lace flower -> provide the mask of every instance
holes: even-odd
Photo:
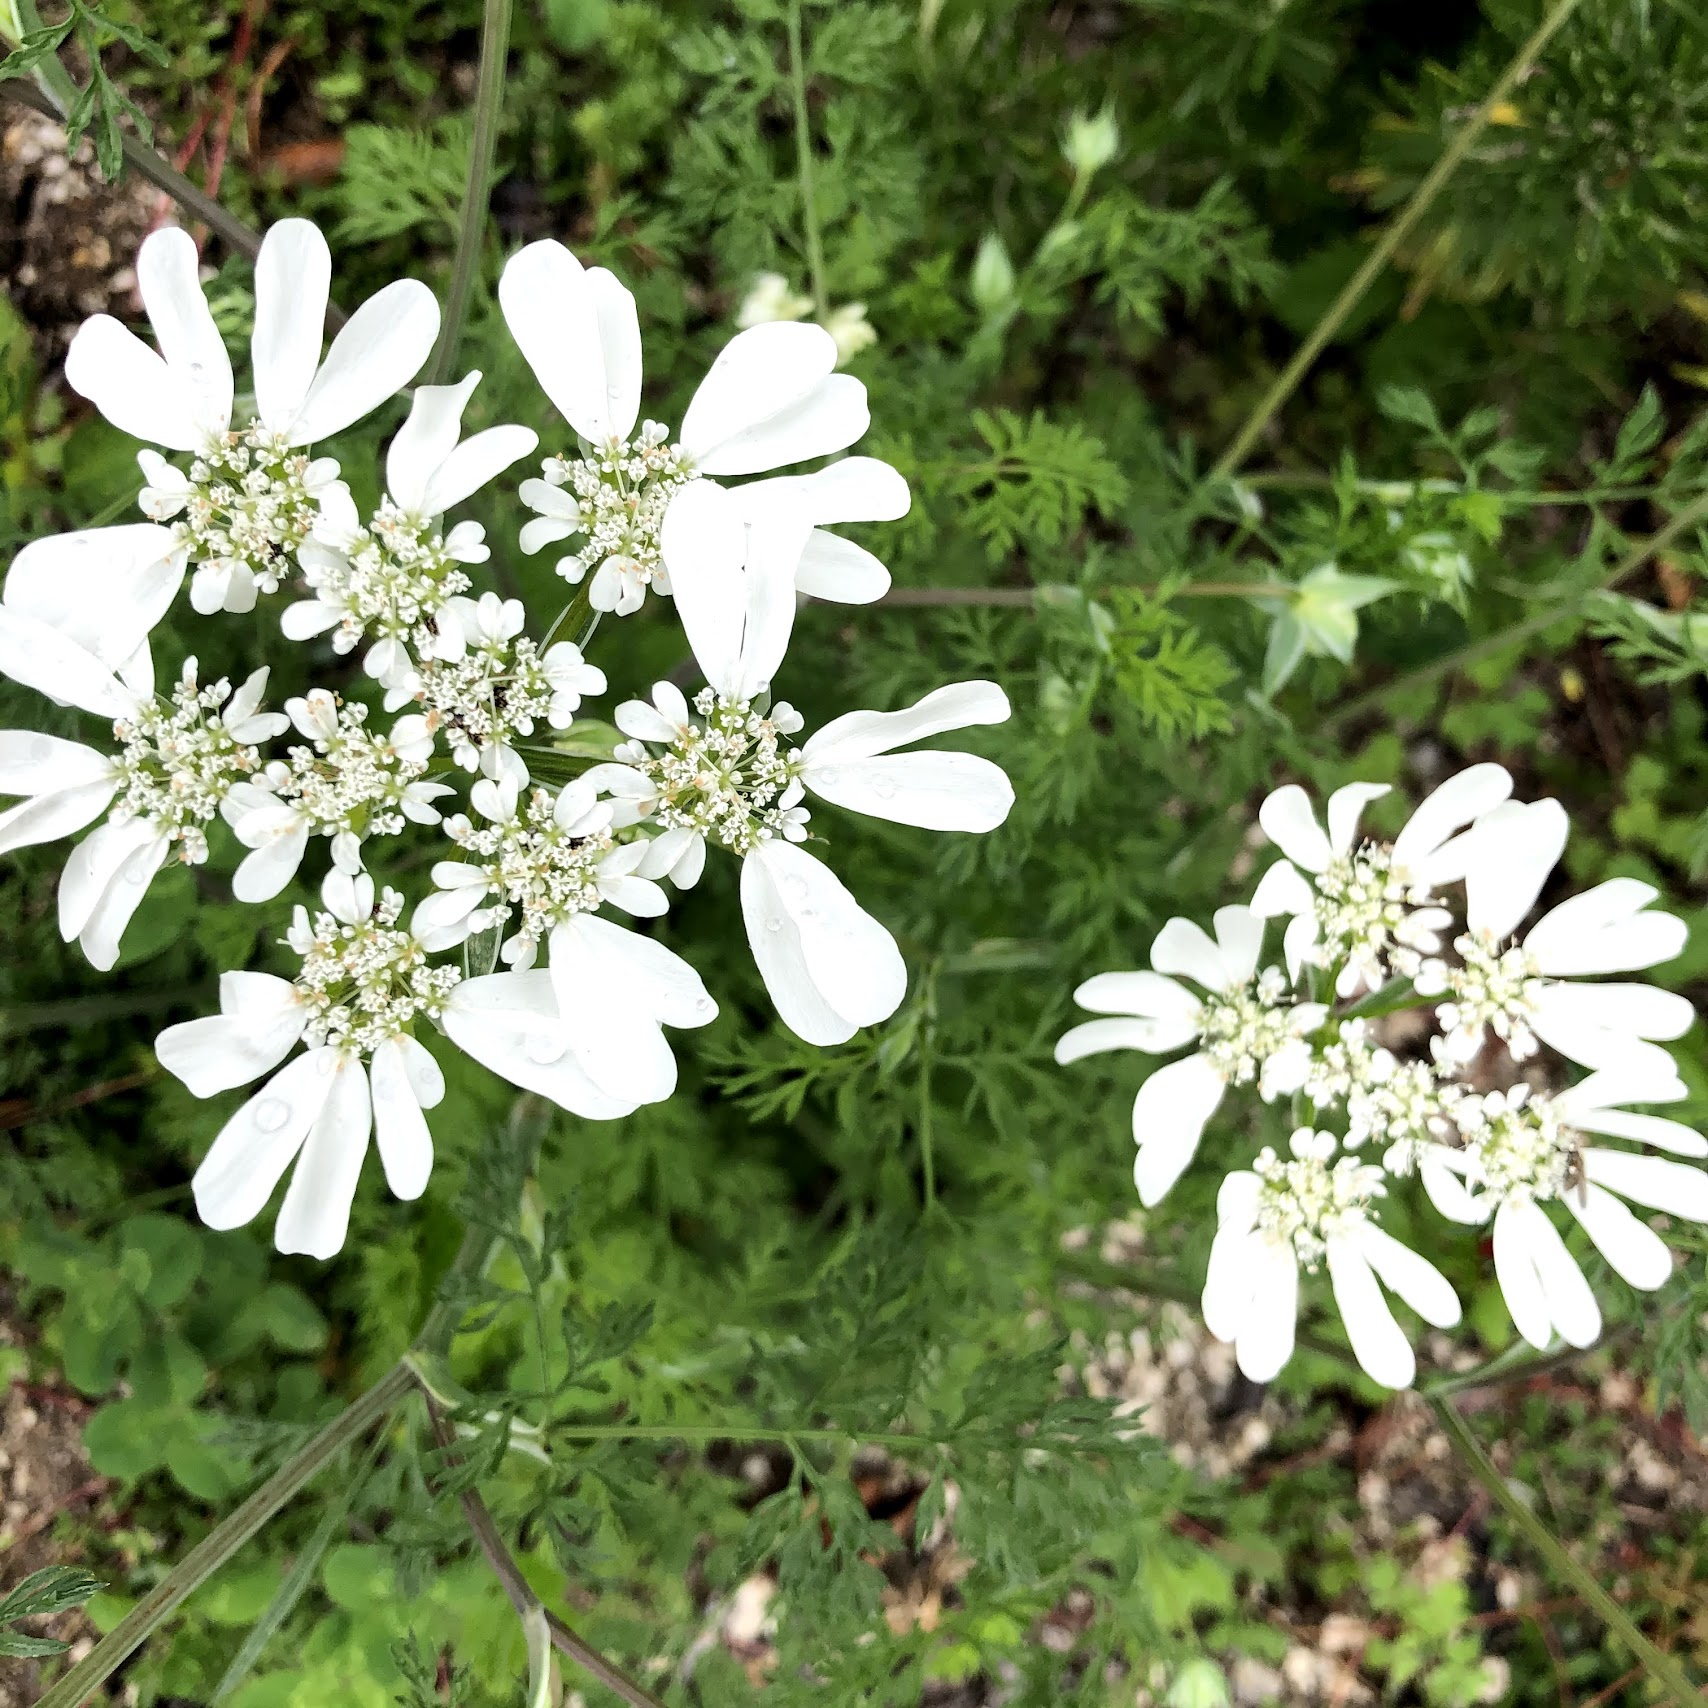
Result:
[[[818,474],[723,487],[714,478],[760,473],[838,452],[860,438],[869,424],[865,387],[856,379],[836,373],[836,339],[821,327],[785,322],[757,325],[731,339],[691,399],[676,441],[663,424],[647,421],[636,434],[643,371],[638,320],[631,293],[605,268],[584,269],[566,247],[549,240],[530,244],[508,262],[499,284],[500,303],[511,332],[549,398],[583,441],[580,453],[546,460],[543,479],[524,482],[519,496],[540,515],[522,531],[525,552],[574,537],[583,543],[556,567],[572,583],[592,574],[589,595],[594,609],[626,614],[639,609],[649,591],[694,596],[702,579],[722,580],[756,548],[776,551],[792,584],[821,598],[862,603],[887,591],[889,574],[871,554],[826,530],[839,522],[899,518],[910,504],[906,483],[888,464],[852,457]],[[768,548],[749,544],[754,534],[772,541]]]
[[[138,287],[159,347],[153,351],[111,315],[95,315],[76,334],[66,359],[67,382],[124,433],[193,457],[187,474],[151,450],[138,455],[148,481],[142,508],[158,522],[178,517],[173,531],[196,569],[190,598],[198,612],[251,610],[259,592],[275,592],[289,572],[291,556],[326,514],[354,521],[353,508],[332,459],[309,459],[305,447],[343,431],[405,386],[427,358],[438,330],[439,308],[428,287],[410,279],[393,283],[361,305],[320,360],[330,284],[330,253],[322,234],[307,220],[289,219],[269,228],[255,263],[255,320],[251,343],[255,417],[233,426],[234,382],[230,359],[201,289],[197,248],[187,232],[169,227],[150,234],[137,255]]]

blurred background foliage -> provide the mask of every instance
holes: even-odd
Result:
[[[403,1206],[366,1178],[344,1255],[324,1268],[195,1224],[185,1182],[221,1117],[157,1071],[158,1026],[206,1007],[217,967],[270,964],[281,920],[228,901],[234,847],[154,888],[109,980],[58,942],[52,849],[1,865],[0,1359],[11,1419],[59,1419],[84,1467],[60,1492],[5,1507],[0,1583],[52,1559],[105,1582],[86,1616],[106,1628],[241,1494],[404,1350],[471,1216],[500,1242],[435,1382],[466,1432],[452,1467],[415,1407],[250,1545],[126,1674],[135,1701],[268,1707],[517,1700],[524,1637],[447,1490],[475,1476],[545,1602],[671,1702],[1250,1702],[1644,1702],[1627,1657],[1443,1457],[1420,1414],[1306,1352],[1267,1397],[1218,1366],[1190,1309],[1212,1234],[1213,1167],[1141,1220],[1130,1193],[1132,1056],[1059,1072],[1048,1055],[1082,976],[1135,963],[1170,913],[1205,915],[1254,874],[1254,801],[1283,778],[1392,781],[1388,818],[1464,761],[1493,757],[1573,810],[1570,881],[1640,875],[1694,923],[1696,946],[1659,976],[1696,996],[1703,985],[1708,746],[1701,580],[1708,563],[1708,20],[1687,0],[1585,0],[1491,122],[1233,482],[1207,469],[1542,16],[1534,0],[1396,7],[1363,0],[805,1],[801,72],[823,277],[812,278],[786,8],[776,0],[519,0],[488,238],[464,360],[484,370],[479,419],[554,424],[498,319],[491,289],[504,254],[545,235],[617,270],[640,298],[652,412],[672,420],[762,272],[833,313],[864,304],[874,451],[914,483],[910,517],[867,535],[896,573],[894,604],[803,611],[783,690],[812,718],[907,701],[947,678],[994,676],[1017,711],[984,745],[1015,774],[1020,805],[999,834],[953,841],[839,817],[837,869],[905,943],[911,995],[893,1021],[832,1052],[804,1047],[774,1023],[742,946],[732,870],[719,865],[663,926],[724,1007],[709,1032],[681,1036],[678,1098],[605,1127],[513,1108],[508,1090],[452,1056],[431,1189]],[[154,0],[109,11],[164,50],[106,54],[166,151],[251,224],[306,213],[331,233],[346,307],[403,272],[444,288],[464,190],[480,8],[473,0]],[[1641,1302],[1602,1270],[1610,1340],[1574,1370],[1480,1391],[1475,1420],[1506,1469],[1661,1646],[1708,1665],[1703,1250]],[[124,513],[138,486],[132,444],[88,414],[58,374],[68,331],[93,306],[134,314],[123,269],[156,193],[56,168],[36,118],[0,101],[11,225],[0,224],[0,530],[6,543]],[[666,606],[594,643],[620,697],[676,667],[684,649]],[[1492,1357],[1512,1339],[1484,1254],[1432,1242],[1469,1304],[1468,1352]],[[520,557],[513,499],[484,494],[497,585],[555,610],[549,564]],[[218,669],[272,661],[275,699],[303,686],[301,656],[225,617]],[[240,349],[251,307],[246,263],[209,243],[216,312]],[[332,447],[363,501],[401,406]],[[212,645],[185,612],[160,637],[165,657]],[[1257,1140],[1225,1115],[1213,1147],[1244,1160]],[[41,704],[0,686],[0,715],[41,725]],[[1679,1050],[1691,1086],[1708,1088],[1700,1029]]]

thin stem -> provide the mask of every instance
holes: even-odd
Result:
[[[56,1027],[80,1028],[110,1019],[164,1010],[206,995],[208,986],[189,986],[176,988],[88,995],[0,1010],[0,1037],[9,1038]]]
[[[1028,608],[1034,606],[1041,595],[1048,597],[1050,589],[1037,587],[1012,588],[893,587],[872,604],[892,608],[945,607],[999,607]],[[1172,598],[1200,598],[1277,599],[1294,597],[1298,588],[1283,582],[1206,582],[1187,583],[1172,591]],[[1151,597],[1160,591],[1160,584],[1136,584],[1102,590],[1113,592],[1125,591]]]
[[[1568,618],[1589,594],[1613,589],[1679,536],[1708,517],[1708,492],[1680,511],[1653,534],[1632,546],[1604,577],[1563,606],[1533,614],[1378,687],[1344,705],[1320,726],[1324,734],[1331,734],[1393,696],[1401,695],[1468,667]]]
[[[576,1442],[610,1440],[697,1442],[718,1441],[789,1443],[793,1440],[838,1445],[852,1442],[892,1448],[939,1452],[945,1444],[934,1438],[906,1433],[886,1432],[866,1433],[834,1428],[775,1428],[727,1421],[714,1424],[639,1425],[622,1423],[607,1425],[553,1424],[550,1436]]]
[[[126,130],[121,137],[124,158],[131,168],[212,230],[233,249],[253,262],[261,246],[261,236],[199,187],[139,137]],[[0,86],[0,94],[57,122],[63,122],[66,108],[55,96],[22,79],[10,79]],[[335,303],[329,302],[326,313],[327,324],[336,332],[349,318]],[[66,78],[66,87],[74,98],[76,88]]]
[[[802,37],[802,0],[790,0],[787,16],[789,68],[794,114],[796,153],[809,281],[818,319],[824,322],[829,312],[823,244],[816,203],[813,154]]]
[[[571,1657],[591,1675],[634,1708],[664,1708],[657,1699],[545,1609],[511,1553],[477,1489],[470,1487],[458,1495],[463,1513],[482,1552],[524,1625],[544,1619],[552,1646]],[[429,1393],[422,1394],[434,1435],[449,1458],[455,1439]]]
[[[445,384],[453,373],[479,264],[489,209],[493,167],[505,79],[512,14],[512,0],[485,0],[467,185],[440,335],[428,368],[428,383]]]
[[[1450,179],[1490,121],[1491,114],[1529,72],[1551,38],[1574,13],[1580,0],[1556,0],[1535,33],[1525,42],[1468,122],[1463,126],[1284,369],[1254,409],[1235,438],[1202,483],[1200,491],[1219,485],[1239,468],[1271,421]]]
[[[179,1562],[93,1650],[42,1696],[36,1708],[79,1708],[201,1584],[207,1580],[329,1463],[369,1427],[387,1415],[413,1386],[410,1371],[401,1363],[335,1418]]]
[[[1426,1395],[1429,1405],[1469,1471],[1526,1536],[1554,1571],[1567,1581],[1638,1660],[1651,1679],[1671,1695],[1680,1706],[1702,1700],[1679,1660],[1653,1645],[1592,1571],[1577,1560],[1516,1492],[1490,1459],[1460,1412],[1445,1395]]]

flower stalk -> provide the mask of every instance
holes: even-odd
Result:
[[[802,33],[802,0],[790,0],[787,17],[789,67],[803,226],[809,279],[816,316],[821,323],[830,315],[823,244],[817,209],[815,181]]]

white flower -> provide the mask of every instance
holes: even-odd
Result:
[[[297,1164],[274,1229],[278,1250],[329,1258],[341,1250],[370,1132],[376,1140],[387,1183],[398,1198],[418,1198],[432,1169],[432,1141],[422,1112],[441,1101],[445,1083],[436,1062],[412,1034],[418,1020],[438,1018],[460,975],[454,967],[431,968],[417,939],[395,927],[403,899],[388,889],[376,904],[372,878],[333,871],[322,886],[323,912],[311,917],[300,907],[288,941],[304,960],[294,982],[254,972],[226,973],[221,980],[221,1014],[169,1027],[157,1039],[157,1056],[197,1097],[209,1097],[273,1072],[301,1040],[309,1049],[278,1072],[226,1123],[192,1181],[198,1212],[209,1226],[223,1230],[247,1224],[261,1211],[287,1169]]]
[[[556,642],[541,656],[533,641],[521,634],[526,615],[520,600],[504,600],[490,590],[477,601],[459,597],[448,600],[440,614],[438,656],[426,657],[386,694],[388,709],[415,701],[424,709],[399,720],[393,739],[416,746],[424,759],[441,735],[461,768],[526,785],[530,772],[514,741],[531,734],[541,717],[555,728],[567,728],[584,695],[604,692],[605,674],[588,663],[574,642]]]
[[[146,653],[149,633],[170,608],[185,575],[185,557],[168,530],[150,522],[84,530],[30,541],[17,552],[7,572],[2,606],[9,620],[20,617],[48,625],[115,670],[123,670],[134,656],[140,666]],[[64,704],[49,684],[18,678]]]
[[[1420,994],[1450,998],[1437,1008],[1450,1058],[1464,1063],[1476,1054],[1489,1027],[1521,1061],[1543,1043],[1588,1068],[1643,1067],[1662,1076],[1672,1073],[1670,1057],[1656,1041],[1680,1038],[1693,1022],[1694,1009],[1684,996],[1641,983],[1574,983],[1587,975],[1642,970],[1678,956],[1688,932],[1681,918],[1648,908],[1657,890],[1633,878],[1613,878],[1561,903],[1539,919],[1519,944],[1508,941],[1530,909],[1564,845],[1568,822],[1557,802],[1509,803],[1480,822],[1467,836],[1467,931],[1455,941],[1459,965],[1430,960],[1415,981]]]
[[[639,609],[649,587],[705,607],[716,603],[753,555],[765,558],[765,570],[819,597],[859,603],[880,596],[889,576],[870,554],[823,530],[838,521],[894,519],[909,507],[905,481],[891,468],[866,457],[848,461],[861,466],[832,480],[810,477],[725,489],[709,477],[757,474],[842,451],[864,433],[869,421],[865,389],[859,380],[837,373],[838,341],[822,327],[783,320],[754,325],[731,339],[690,401],[677,443],[659,423],[648,422],[636,436],[642,376],[640,337],[634,299],[608,270],[583,268],[563,245],[544,240],[527,246],[508,262],[500,281],[499,298],[509,328],[547,395],[584,442],[582,455],[546,460],[543,479],[523,483],[520,496],[542,518],[523,529],[525,552],[578,534],[586,543],[556,567],[571,582],[593,573],[589,596],[595,609],[627,613]]]
[[[1657,1156],[1583,1143],[1585,1133],[1623,1138],[1694,1158],[1708,1157],[1708,1140],[1678,1122],[1630,1111],[1625,1104],[1675,1101],[1688,1095],[1682,1082],[1646,1064],[1595,1074],[1556,1096],[1532,1095],[1525,1085],[1467,1100],[1459,1112],[1465,1145],[1432,1153],[1422,1178],[1437,1208],[1454,1220],[1474,1225],[1491,1219],[1496,1276],[1518,1332],[1532,1345],[1545,1350],[1556,1335],[1575,1347],[1590,1346],[1600,1334],[1601,1314],[1590,1287],[1542,1205],[1556,1200],[1564,1205],[1618,1275],[1640,1291],[1660,1288],[1674,1267],[1668,1247],[1621,1199],[1699,1223],[1708,1223],[1708,1172]]]
[[[749,945],[779,1015],[805,1041],[821,1045],[845,1042],[859,1028],[889,1018],[906,994],[906,966],[889,931],[863,910],[830,870],[800,846],[805,816],[797,805],[804,792],[869,816],[929,829],[986,832],[1003,822],[1013,802],[1012,786],[1000,768],[984,758],[960,752],[896,753],[903,744],[975,724],[1004,722],[1011,712],[1005,694],[992,682],[969,682],[939,688],[902,713],[855,712],[832,721],[792,754],[780,742],[801,728],[800,716],[784,704],[765,714],[742,688],[754,678],[737,624],[730,654],[697,657],[712,683],[694,701],[698,722],[673,684],[655,684],[653,703],[627,701],[617,712],[618,725],[635,740],[616,755],[650,784],[650,815],[663,829],[640,872],[690,886],[700,875],[707,841],[742,857],[741,898]],[[647,743],[666,749],[654,757]]]
[[[1290,783],[1268,795],[1259,812],[1260,825],[1285,856],[1265,874],[1250,905],[1261,917],[1292,916],[1283,939],[1289,971],[1295,978],[1302,963],[1338,971],[1335,993],[1345,998],[1364,986],[1376,988],[1390,975],[1413,976],[1424,956],[1440,950],[1440,933],[1453,919],[1436,898],[1441,885],[1464,876],[1468,844],[1456,834],[1507,799],[1513,786],[1508,772],[1495,764],[1478,764],[1446,780],[1419,805],[1391,846],[1359,839],[1358,822],[1364,805],[1388,792],[1386,784],[1352,783],[1330,796],[1326,835],[1303,788]]]
[[[810,312],[813,306],[811,297],[793,291],[784,275],[774,272],[762,272],[756,275],[737,312],[736,323],[739,330],[778,321],[797,321]]]
[[[399,834],[406,822],[433,824],[442,816],[432,801],[452,792],[448,785],[425,780],[427,754],[409,747],[403,719],[387,740],[366,731],[367,707],[343,702],[325,689],[286,702],[285,711],[309,745],[290,748],[288,761],[271,761],[253,780],[233,785],[221,802],[221,811],[240,842],[251,851],[234,874],[233,893],[240,901],[261,902],[278,895],[299,869],[311,834],[330,837],[334,864],[347,875],[361,870],[363,841],[370,836]]]
[[[1336,1153],[1334,1136],[1302,1127],[1292,1135],[1289,1161],[1265,1148],[1251,1171],[1234,1171],[1225,1178],[1218,1197],[1218,1230],[1212,1246],[1202,1303],[1206,1325],[1219,1340],[1234,1343],[1240,1370],[1253,1381],[1269,1381],[1284,1367],[1294,1349],[1300,1268],[1312,1273],[1326,1261],[1336,1305],[1359,1363],[1374,1380],[1389,1388],[1408,1388],[1416,1374],[1415,1356],[1382,1292],[1384,1285],[1432,1325],[1446,1329],[1460,1320],[1460,1305],[1451,1285],[1432,1263],[1390,1236],[1373,1218],[1373,1202],[1384,1194],[1381,1170]]]
[[[496,973],[463,981],[454,993],[440,1021],[448,1035],[466,1054],[517,1086],[534,1092],[587,1119],[616,1119],[673,1094],[678,1069],[662,1027],[699,1027],[715,1019],[717,1008],[695,971],[664,945],[583,912],[551,930],[549,970]]]
[[[1133,1177],[1143,1205],[1159,1202],[1188,1165],[1228,1086],[1256,1082],[1265,1101],[1302,1089],[1312,1068],[1312,1053],[1305,1039],[1328,1015],[1324,1004],[1290,1002],[1278,969],[1258,972],[1265,922],[1248,907],[1230,906],[1216,910],[1214,941],[1192,920],[1170,919],[1151,945],[1152,970],[1098,974],[1075,990],[1075,1001],[1094,1012],[1115,1017],[1082,1023],[1062,1035],[1054,1056],[1063,1065],[1100,1051],[1125,1048],[1158,1055],[1195,1042],[1195,1052],[1157,1070],[1141,1086],[1133,1106],[1133,1130],[1138,1149]],[[1202,998],[1169,975],[1188,977],[1209,994]]]
[[[567,922],[608,902],[635,916],[658,916],[667,910],[666,892],[639,871],[649,850],[644,840],[617,845],[611,834],[613,811],[587,779],[578,779],[554,795],[536,788],[523,804],[514,779],[477,781],[470,802],[489,823],[479,829],[460,816],[446,826],[465,858],[435,864],[432,875],[438,890],[418,904],[412,926],[432,950],[449,948],[520,913],[520,929],[504,943],[503,959],[522,970],[534,964],[539,944]]]
[[[255,745],[285,728],[283,716],[258,710],[268,670],[256,671],[234,694],[225,680],[200,688],[194,659],[187,660],[169,703],[153,696],[152,662],[144,639],[149,606],[131,607],[128,631],[97,615],[83,629],[123,659],[122,675],[74,638],[8,603],[0,606],[0,672],[111,721],[118,752],[110,755],[76,742],[27,731],[0,732],[0,794],[25,797],[0,815],[0,851],[57,840],[107,815],[107,820],[70,852],[59,884],[58,917],[64,941],[77,940],[91,963],[104,971],[115,965],[123,932],[169,853],[192,865],[207,860],[206,829],[229,796],[261,763]],[[156,580],[157,594],[177,584],[170,574]]]
[[[138,286],[159,346],[157,354],[111,316],[97,315],[82,325],[67,354],[66,380],[122,432],[195,457],[187,476],[150,451],[138,456],[149,481],[144,509],[158,521],[182,513],[174,531],[198,566],[191,599],[198,611],[252,609],[258,591],[276,591],[294,552],[327,509],[348,515],[350,500],[331,459],[310,460],[300,449],[349,427],[407,384],[425,361],[438,331],[439,311],[431,292],[417,281],[397,281],[367,300],[337,336],[322,363],[323,324],[330,286],[330,253],[320,232],[307,220],[289,219],[267,232],[255,265],[255,320],[251,344],[256,420],[233,429],[234,381],[229,357],[200,287],[196,246],[185,231],[165,228],[148,236],[137,257]]]
[[[461,630],[439,634],[445,603],[471,585],[459,566],[483,562],[490,556],[480,524],[466,520],[442,536],[438,519],[538,445],[537,435],[525,426],[496,425],[459,443],[463,410],[482,375],[475,370],[457,385],[417,387],[409,416],[389,447],[386,466],[388,495],[366,528],[324,523],[298,551],[303,571],[316,597],[288,606],[280,622],[287,637],[300,640],[336,629],[335,649],[345,653],[366,635],[374,638],[364,663],[367,673],[389,686],[405,680],[414,656],[437,651],[460,657]]]

